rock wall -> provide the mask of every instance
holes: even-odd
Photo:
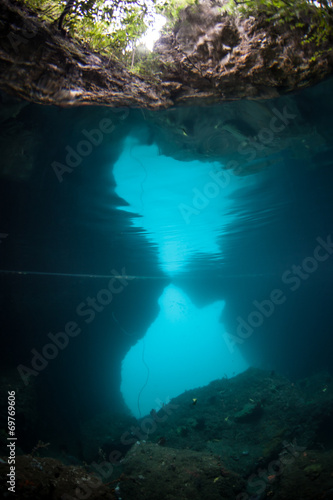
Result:
[[[159,55],[158,73],[144,78],[127,71],[119,62],[96,53],[59,31],[56,26],[40,21],[34,13],[15,0],[2,0],[0,8],[0,29],[1,37],[0,60],[0,89],[29,101],[66,106],[89,104],[101,104],[116,107],[127,106],[154,109],[159,109],[181,104],[204,104],[220,102],[229,99],[252,98],[271,98],[318,82],[332,72],[333,56],[329,50],[333,41],[330,34],[315,43],[303,44],[304,38],[312,21],[305,19],[298,28],[288,23],[273,23],[267,21],[267,16],[260,14],[255,18],[250,16],[230,15],[221,11],[221,6],[208,0],[184,9],[174,30],[161,37],[154,50]]]

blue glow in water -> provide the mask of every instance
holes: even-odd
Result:
[[[252,180],[237,177],[224,173],[228,177],[219,178],[220,183],[216,180],[221,173],[221,166],[217,161],[209,164],[197,161],[183,162],[160,155],[156,145],[141,145],[136,138],[130,136],[125,141],[123,151],[114,167],[113,172],[117,186],[116,193],[130,205],[121,209],[142,216],[133,218],[132,224],[146,231],[147,238],[157,246],[161,267],[169,276],[173,276],[182,270],[190,258],[198,254],[221,257],[221,249],[217,242],[217,237],[221,235],[228,224],[232,222],[230,194],[238,187],[250,184]]]
[[[180,289],[173,285],[168,285],[164,290],[159,300],[160,312],[155,322],[151,325],[143,339],[130,349],[122,364],[122,381],[121,388],[125,401],[135,416],[139,417],[149,413],[153,409],[159,409],[161,401],[165,403],[170,399],[187,390],[208,384],[211,381],[225,376],[231,377],[247,369],[248,365],[241,354],[237,349],[231,354],[223,338],[224,329],[220,319],[225,304],[222,300],[198,310],[186,294]]]
[[[129,136],[124,143],[124,149],[112,171],[117,185],[116,193],[130,205],[120,208],[133,213],[132,225],[144,230],[147,238],[157,247],[162,270],[171,277],[180,273],[191,258],[200,255],[221,258],[221,248],[218,239],[225,232],[233,219],[231,194],[238,188],[252,184],[251,178],[238,178],[227,173],[222,177],[221,165],[216,162],[208,164],[197,161],[183,162],[160,155],[156,145],[141,145],[136,138]],[[145,335],[127,354],[122,365],[122,390],[126,403],[136,416],[147,414],[151,409],[160,407],[158,401],[164,402],[186,390],[205,385],[214,379],[237,374],[249,367],[238,350],[231,354],[223,338],[224,328],[219,320],[225,303],[216,302],[200,310],[196,308],[182,290],[170,284],[159,299],[160,313]]]

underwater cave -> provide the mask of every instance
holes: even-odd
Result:
[[[28,101],[0,90],[0,211],[1,395],[0,455],[1,487],[7,491],[5,471],[13,454],[17,498],[38,498],[182,499],[294,499],[302,487],[302,499],[333,498],[332,467],[333,370],[332,365],[333,183],[333,79],[329,76],[313,86],[262,98],[196,102],[192,95],[186,104],[160,108],[96,105],[59,106]]]

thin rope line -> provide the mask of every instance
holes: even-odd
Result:
[[[170,277],[161,275],[157,276],[150,276],[128,275],[117,275],[111,274],[103,275],[95,274],[73,273],[44,272],[32,271],[10,270],[0,270],[0,274],[4,274],[27,275],[37,275],[35,276],[43,275],[47,276],[74,277],[81,278],[104,279],[108,278],[125,279],[146,279],[170,281]],[[215,277],[220,278],[232,278],[255,277],[266,277],[268,276],[275,277],[279,274],[273,273],[250,273],[248,274],[216,274]],[[186,270],[181,272],[175,276],[177,282],[177,276],[181,280],[191,280],[196,279],[195,273],[191,275],[186,276],[187,272]],[[192,272],[190,269],[188,272]]]
[[[121,326],[119,322],[116,318],[114,314],[114,312],[112,312],[112,316],[114,320],[118,325],[121,331],[126,335],[131,337],[135,334],[133,333],[129,333]]]
[[[49,276],[72,277],[83,278],[104,279],[108,278],[125,279],[160,279],[167,280],[170,278],[163,276],[147,276],[129,275],[125,275],[105,274],[107,275],[99,274],[72,273],[46,272],[33,271],[27,270],[29,271],[13,270],[0,270],[0,274],[30,275],[43,276]]]

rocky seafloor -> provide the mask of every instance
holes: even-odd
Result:
[[[213,382],[207,386],[186,392],[139,421],[128,415],[103,414],[81,424],[81,456],[71,456],[64,446],[60,451],[58,443],[39,443],[30,451],[18,449],[15,467],[15,492],[18,498],[65,499],[97,498],[130,500],[136,498],[146,500],[217,499],[258,500],[268,498],[281,499],[333,499],[333,381],[328,373],[319,373],[302,380],[293,382],[275,373],[252,368],[231,379],[224,378]],[[5,432],[1,436],[1,488],[5,497],[10,497],[7,481],[8,469]]]

